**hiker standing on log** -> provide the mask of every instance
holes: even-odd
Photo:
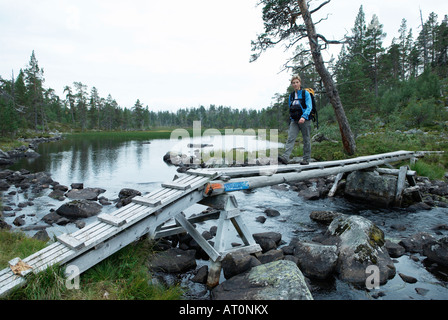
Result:
[[[289,100],[290,122],[288,137],[283,155],[278,157],[279,163],[288,164],[289,158],[291,154],[297,137],[300,131],[302,133],[303,141],[303,158],[300,164],[303,165],[308,165],[311,157],[311,127],[310,114],[312,110],[312,105],[311,94],[306,90],[301,90],[301,77],[297,75],[291,79],[291,84],[294,90],[293,94],[290,95]]]

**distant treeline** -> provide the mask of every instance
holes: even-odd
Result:
[[[59,127],[81,130],[145,130],[163,127],[191,127],[194,120],[202,120],[202,127],[225,128],[286,128],[288,116],[288,92],[291,88],[285,88],[285,93],[278,93],[270,104],[261,110],[237,109],[227,106],[219,106],[213,105],[179,109],[175,112],[153,110],[138,99],[132,107],[121,107],[112,96],[101,97],[96,87],[90,88],[79,81],[64,87],[64,97],[56,96],[54,89],[44,87],[44,73],[33,50],[27,66],[16,75],[11,75],[9,79],[0,77],[0,132],[2,136],[16,136],[23,128],[44,131]],[[388,48],[384,48],[382,41],[385,36],[382,25],[375,14],[368,24],[361,6],[351,34],[336,61],[332,61],[329,65],[334,74],[344,107],[347,113],[363,117],[380,114],[384,122],[389,115],[398,114],[399,108],[422,98],[436,99],[441,96],[440,80],[448,77],[448,18],[446,14],[439,24],[437,14],[431,13],[424,24],[423,20],[418,36],[414,39],[413,30],[408,30],[404,18],[399,31],[399,37],[394,39]],[[304,85],[315,89],[318,109],[322,109],[322,121],[330,122],[334,119],[322,88],[319,77],[313,67],[309,51],[300,45],[296,48],[298,53],[290,66],[292,73],[301,73]]]

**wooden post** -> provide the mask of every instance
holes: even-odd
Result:
[[[345,173],[338,173],[336,177],[333,185],[329,192],[328,197],[333,197],[335,194],[337,190],[338,185],[344,174]]]
[[[403,192],[405,184],[406,178],[406,174],[408,167],[406,166],[401,166],[399,172],[397,182],[397,187],[395,197],[395,206],[396,206],[400,207],[401,205]]]

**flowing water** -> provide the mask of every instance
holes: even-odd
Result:
[[[34,172],[44,171],[51,173],[52,179],[63,185],[69,186],[73,183],[84,183],[84,187],[97,187],[107,190],[102,195],[111,200],[116,199],[121,188],[130,188],[138,190],[145,194],[160,187],[160,183],[172,180],[178,168],[166,164],[162,157],[169,151],[191,153],[195,150],[187,147],[188,143],[211,144],[220,150],[233,148],[251,151],[266,147],[265,143],[258,142],[254,137],[232,136],[209,140],[191,140],[153,139],[149,134],[147,138],[133,139],[122,137],[90,137],[82,136],[70,136],[59,142],[40,144],[38,151],[42,156],[36,159],[24,159],[10,168],[16,170],[24,168]],[[407,212],[401,209],[387,209],[369,208],[364,204],[350,202],[342,198],[324,199],[313,201],[305,201],[287,186],[262,188],[246,192],[234,192],[246,224],[252,233],[272,231],[281,233],[283,242],[287,244],[295,237],[305,241],[310,240],[326,229],[310,219],[310,212],[316,210],[332,210],[344,213],[361,215],[371,220],[384,231],[386,238],[397,240],[417,232],[425,231],[434,234],[433,227],[439,224],[445,224],[448,216],[448,208],[438,208],[416,212]],[[379,288],[371,291],[356,288],[335,278],[324,282],[311,281],[313,297],[317,299],[337,300],[342,299],[372,299],[376,298],[383,299],[419,299],[448,299],[448,270],[437,268],[425,261],[425,257],[415,254],[413,259],[407,254],[395,260],[397,275]],[[3,205],[15,205],[26,200],[32,200],[35,205],[24,208],[14,216],[25,215],[26,225],[43,224],[40,219],[52,209],[57,209],[63,202],[48,198],[49,189],[36,194],[29,191],[6,195],[16,187],[11,187],[9,191],[4,193]],[[76,231],[77,227],[71,223],[65,226],[53,226],[46,229],[50,236]],[[267,208],[279,210],[280,217],[267,217],[265,224],[256,221],[257,216],[265,216],[264,212]],[[399,272],[417,278],[417,284],[407,284],[398,276]],[[202,211],[205,207],[198,204],[184,211],[188,214]],[[202,230],[207,230],[214,224],[211,220],[197,227]],[[111,212],[117,209],[112,205],[102,207],[104,212]],[[397,231],[393,225],[405,225],[406,231]],[[241,242],[236,234],[229,238],[229,242]],[[11,225],[15,216],[4,219]],[[94,221],[96,217],[86,219],[86,223]],[[448,232],[442,230],[440,236],[446,236]],[[37,231],[28,231],[29,236]],[[274,142],[271,147],[278,147]]]

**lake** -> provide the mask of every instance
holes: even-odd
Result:
[[[84,187],[96,187],[106,189],[104,196],[111,200],[116,199],[120,190],[124,188],[136,189],[145,194],[160,187],[161,183],[172,180],[178,169],[163,162],[163,156],[169,151],[193,154],[197,148],[188,148],[188,143],[212,145],[219,150],[230,149],[253,151],[266,147],[266,143],[258,141],[254,136],[225,136],[197,139],[168,139],[169,135],[165,135],[164,139],[150,134],[136,137],[127,135],[94,135],[71,135],[58,142],[40,144],[38,151],[42,156],[36,159],[22,159],[10,169],[27,169],[33,172],[45,171],[50,173],[53,179],[61,184],[69,186],[73,183],[84,183]],[[322,199],[314,201],[305,201],[288,188],[265,187],[247,192],[233,192],[243,213],[243,218],[252,233],[272,231],[281,233],[283,241],[287,244],[295,237],[304,240],[310,240],[323,229],[310,219],[309,215],[312,210],[333,210],[348,214],[359,214],[371,220],[383,230],[387,238],[395,239],[423,231],[433,234],[432,228],[437,224],[446,223],[448,213],[446,208],[437,208],[413,213],[398,209],[389,209],[369,208],[365,204],[353,203],[342,198]],[[386,294],[380,299],[448,299],[448,277],[444,271],[435,271],[425,266],[424,257],[417,255],[418,261],[412,260],[408,254],[396,259],[397,276],[378,289]],[[321,283],[313,282],[313,295],[315,299],[371,299],[376,290],[370,292],[357,289],[337,279]],[[8,201],[17,204],[27,199],[32,199],[35,205],[22,209],[27,224],[39,223],[40,219],[52,209],[56,209],[63,203],[46,196],[50,190],[45,190],[40,194],[34,195],[29,191],[11,196]],[[57,235],[78,230],[73,223],[68,225],[47,228],[47,233]],[[282,214],[278,217],[268,218],[264,224],[255,221],[256,217],[263,216],[266,208],[276,209]],[[405,284],[398,275],[399,272],[418,278],[417,284]],[[202,211],[205,207],[196,205],[184,211],[189,214]],[[209,229],[214,222],[210,221],[198,226],[200,231]],[[393,224],[401,224],[406,226],[406,231],[400,232],[394,229]],[[424,296],[417,293],[415,288],[421,288],[429,290]],[[111,212],[117,209],[113,206],[104,206],[103,212]],[[267,146],[274,148],[283,146],[274,142]],[[229,240],[239,242],[234,233]],[[96,217],[86,219],[86,223],[96,220]],[[4,219],[11,224],[14,217]]]

